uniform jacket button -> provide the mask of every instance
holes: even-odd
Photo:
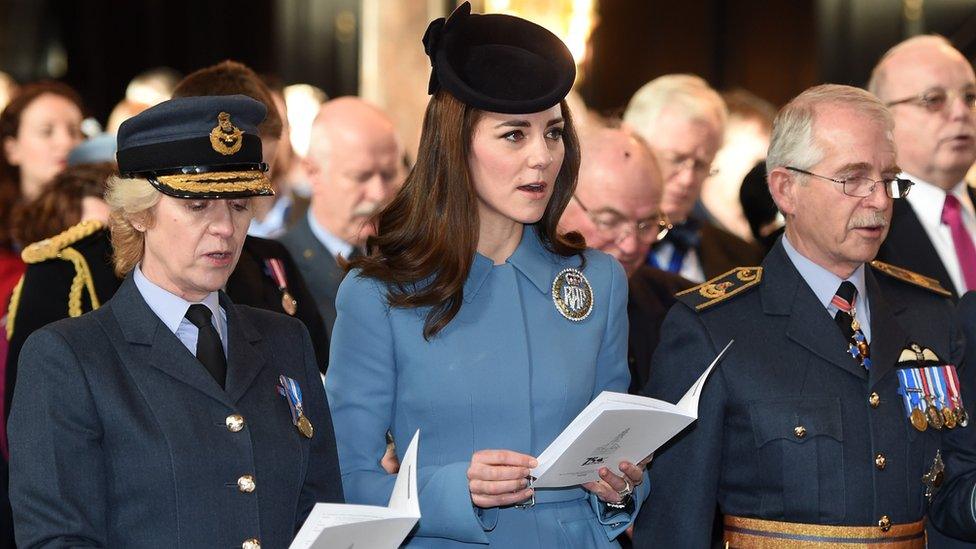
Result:
[[[869,397],[868,401],[870,406],[873,408],[878,408],[880,401],[880,397],[877,392],[872,392]]]
[[[805,437],[806,435],[806,430],[804,426],[800,425],[795,427],[793,432],[796,438],[801,439]]]
[[[243,416],[236,414],[228,415],[225,421],[228,430],[235,433],[240,431],[244,428],[245,422]]]
[[[883,515],[878,521],[878,525],[882,532],[886,532],[890,530],[891,526],[891,522],[889,517],[887,515]]]
[[[250,538],[245,540],[242,544],[242,549],[261,549],[260,541],[256,538]]]
[[[239,491],[243,493],[249,493],[253,492],[256,488],[256,484],[252,475],[243,475],[238,479],[237,483]]]
[[[880,453],[875,456],[875,465],[878,470],[884,470],[886,466],[886,458],[884,454]]]

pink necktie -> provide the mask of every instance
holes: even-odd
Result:
[[[967,289],[976,289],[976,247],[962,220],[960,201],[952,194],[947,194],[941,218],[942,223],[949,227],[957,257]]]

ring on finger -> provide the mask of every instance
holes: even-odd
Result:
[[[621,499],[625,498],[633,493],[633,487],[628,479],[624,478],[625,482],[625,488],[616,492]]]

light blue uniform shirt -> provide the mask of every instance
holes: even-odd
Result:
[[[844,280],[804,256],[793,247],[788,238],[784,235],[782,242],[787,255],[801,276],[827,310],[832,319],[839,309],[830,302]],[[870,308],[865,283],[865,268],[862,263],[847,280],[854,284],[857,291],[854,304],[855,316],[859,323],[866,339],[871,342]]]
[[[185,300],[155,284],[142,274],[141,264],[134,269],[133,279],[136,287],[150,308],[170,331],[185,345],[192,355],[196,356],[196,351],[199,329],[185,317],[186,312],[193,303]],[[227,357],[227,324],[226,313],[219,305],[218,292],[211,292],[200,302],[209,308],[213,314],[212,321],[220,337],[225,355]]]

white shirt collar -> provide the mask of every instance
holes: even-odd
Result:
[[[307,219],[312,232],[320,242],[337,259],[340,255],[344,258],[348,259],[354,249],[353,245],[334,235],[318,223],[314,216],[311,208],[309,208],[307,214]]]
[[[904,172],[898,176],[913,181],[914,185],[906,198],[909,202],[922,224],[934,227],[941,224],[941,217],[947,192],[941,188],[908,173]],[[964,214],[972,219],[976,215],[976,211],[967,191],[967,184],[964,180],[954,186],[950,192],[959,200]]]
[[[141,271],[141,263],[134,269],[133,278],[138,290],[151,309],[170,331],[175,334],[184,318],[187,311],[194,302],[189,302],[161,287],[148,279]],[[209,308],[213,314],[214,319],[222,319],[219,303],[218,292],[211,292],[200,302]],[[215,324],[222,338],[225,336],[224,323],[219,321]]]

